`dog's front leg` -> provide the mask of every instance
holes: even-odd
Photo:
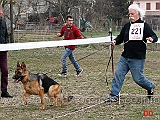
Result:
[[[45,108],[45,104],[44,93],[44,89],[40,89],[39,96],[40,96],[42,107],[41,105],[40,110],[46,109]]]
[[[22,96],[23,100],[25,105],[27,105],[27,101],[26,97],[27,97],[31,94],[29,94],[25,92]]]

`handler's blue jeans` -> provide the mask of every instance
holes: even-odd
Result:
[[[122,56],[121,56],[117,64],[113,80],[112,81],[112,88],[110,93],[110,97],[113,98],[119,98],[119,93],[122,87],[125,77],[125,75],[128,73],[129,69],[132,75],[133,79],[138,85],[147,90],[151,90],[154,86],[154,84],[147,79],[147,78],[143,76],[143,71],[144,67],[145,59],[134,59],[126,58]]]
[[[73,50],[72,50],[68,48],[67,47],[61,57],[62,65],[62,72],[67,71],[68,67],[67,69],[67,65],[66,58],[69,57],[69,59],[72,63],[74,66],[76,70],[80,69],[80,67],[78,63],[74,57]]]

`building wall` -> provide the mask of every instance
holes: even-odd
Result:
[[[156,10],[156,3],[160,3],[160,1],[158,0],[136,0],[132,3],[137,4],[139,4],[140,8],[141,8],[147,12],[148,11],[160,11],[160,10]],[[150,3],[151,5],[151,10],[146,10],[146,3]]]
[[[144,20],[149,23],[152,27],[153,28],[155,29],[160,28],[160,10],[156,10],[156,3],[160,3],[160,0],[136,0],[132,3],[135,4],[139,4],[140,8],[146,11],[146,14]],[[146,3],[150,3],[150,10],[146,10]]]

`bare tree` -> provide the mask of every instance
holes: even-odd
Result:
[[[132,0],[130,0],[128,3],[128,0],[115,0],[117,1],[113,0],[96,0],[96,2],[94,6],[94,10],[102,16],[107,16],[108,19],[112,19],[116,25],[120,25],[121,23],[122,18],[125,18],[127,15],[128,10],[127,9],[129,5],[134,1]]]

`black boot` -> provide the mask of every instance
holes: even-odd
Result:
[[[148,93],[148,94],[147,96],[150,100],[152,96],[153,98],[154,92],[154,88],[152,88],[152,89],[147,91]]]
[[[7,92],[2,92],[1,95],[1,97],[8,98],[13,98],[13,96],[12,96]]]

